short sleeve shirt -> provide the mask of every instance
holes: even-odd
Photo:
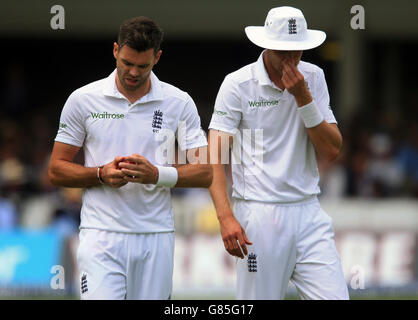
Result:
[[[240,199],[271,202],[293,202],[303,200],[321,193],[318,185],[319,176],[314,147],[310,140],[302,119],[299,114],[297,104],[293,95],[286,90],[279,89],[270,79],[264,65],[262,53],[257,61],[238,70],[226,76],[218,92],[209,129],[220,130],[234,135],[232,158],[233,197]],[[329,94],[323,70],[315,65],[301,61],[298,65],[298,69],[303,75],[314,101],[327,122],[336,123],[330,104]]]
[[[89,84],[76,90],[70,95],[63,108],[56,141],[84,148],[85,167],[95,167],[109,163],[117,156],[127,156],[136,153],[145,157],[152,163],[158,165],[168,165],[173,163],[167,154],[167,150],[174,150],[175,140],[183,150],[206,146],[207,142],[194,101],[187,93],[167,83],[161,81],[151,72],[151,90],[136,102],[131,103],[118,91],[115,80],[116,69],[109,77]],[[129,183],[117,190],[106,185],[84,189],[80,228],[92,228],[112,231],[138,233],[174,231],[173,213],[169,188],[149,184]]]

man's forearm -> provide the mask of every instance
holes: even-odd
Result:
[[[319,125],[307,129],[310,139],[314,146],[316,151],[322,156],[329,160],[329,161],[333,161],[338,155],[342,144],[342,137],[336,125],[329,124],[324,119]],[[313,100],[308,90],[304,91],[304,94],[296,95],[295,97],[299,108],[304,106],[312,102]]]
[[[49,177],[52,184],[57,186],[75,188],[86,188],[100,185],[97,175],[97,167],[92,167],[88,168],[75,163],[63,160],[56,160],[50,165],[48,173]]]
[[[310,139],[313,144],[315,149],[319,155],[323,157],[329,161],[335,160],[339,154],[342,144],[342,137],[336,125],[327,123],[325,120],[317,126],[312,128],[307,129]]]
[[[211,185],[212,181],[213,174],[211,165],[207,164],[185,164],[187,165],[176,166],[178,173],[178,179],[175,187],[184,188],[207,188]]]
[[[212,198],[217,214],[218,220],[220,221],[229,216],[233,215],[230,204],[227,192],[227,181],[225,171],[225,165],[221,164],[215,164],[217,165],[212,165],[213,169],[213,180],[212,184],[209,189]]]
[[[309,137],[315,148],[318,154],[323,157],[332,162],[338,156],[342,143],[342,137],[340,132],[335,124],[330,124],[323,119],[319,124],[313,127],[307,127]],[[308,90],[306,95],[297,96],[296,99],[299,108],[311,103],[313,101]],[[317,108],[316,112],[320,112]]]
[[[320,121],[322,117],[319,110],[313,104],[306,110],[310,110],[307,115],[304,111],[301,115],[308,129],[308,133],[317,153],[321,156],[331,161],[335,159],[338,155],[342,144],[342,137],[336,125],[327,123],[325,120]],[[294,96],[299,108],[305,107],[313,101],[312,96],[308,88],[303,75],[294,65],[285,62],[283,65],[283,75],[282,80],[284,85],[290,93]],[[299,109],[300,112],[303,109]]]

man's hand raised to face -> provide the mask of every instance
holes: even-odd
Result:
[[[289,61],[284,61],[283,63],[282,78],[282,82],[286,89],[294,96],[299,107],[301,107],[309,103],[313,100],[311,95],[307,87],[303,74],[299,71],[295,65],[288,62]]]

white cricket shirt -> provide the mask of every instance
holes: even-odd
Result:
[[[303,200],[320,193],[319,183],[319,176],[314,148],[310,140],[302,119],[298,112],[298,107],[294,96],[286,90],[282,91],[270,79],[264,65],[262,53],[258,60],[226,76],[218,93],[209,129],[214,129],[234,134],[234,150],[232,158],[233,197],[241,199],[270,202],[291,202]],[[327,122],[336,124],[336,120],[331,110],[328,90],[323,70],[312,64],[301,61],[297,67],[303,75],[314,100]],[[237,149],[236,141],[241,142]]]
[[[118,90],[115,81],[116,69],[109,77],[89,84],[76,90],[70,95],[63,108],[56,141],[84,148],[85,167],[95,167],[109,163],[117,156],[127,156],[136,153],[145,157],[153,164],[167,165],[157,151],[165,141],[159,141],[157,137],[163,132],[171,132],[176,135],[180,124],[185,130],[178,142],[183,150],[206,146],[207,142],[194,101],[188,94],[169,84],[158,80],[154,73],[151,73],[151,90],[132,105]],[[80,228],[91,228],[111,231],[135,233],[164,232],[174,231],[173,212],[169,188],[151,184],[129,183],[118,189],[103,185],[84,189]]]

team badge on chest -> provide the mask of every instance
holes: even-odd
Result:
[[[152,123],[153,132],[157,134],[162,127],[163,119],[163,112],[159,110],[155,110],[154,113]]]

